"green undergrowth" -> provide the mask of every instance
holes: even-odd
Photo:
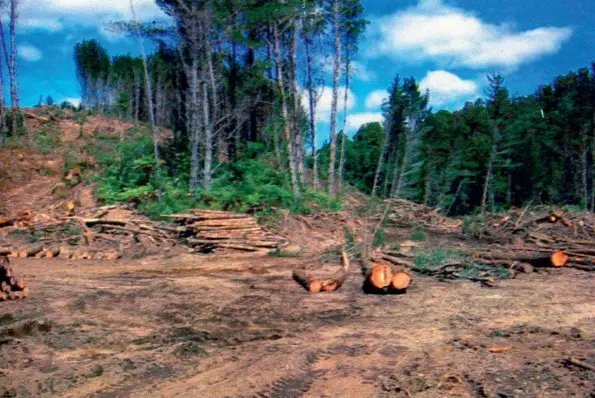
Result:
[[[190,208],[200,208],[253,213],[260,217],[269,218],[274,217],[281,209],[296,213],[307,214],[319,211],[335,211],[341,209],[341,203],[324,192],[305,190],[299,199],[295,198],[291,190],[288,173],[276,167],[271,156],[265,152],[261,144],[252,144],[243,150],[236,161],[228,164],[214,164],[213,185],[208,191],[202,188],[193,193],[188,192],[190,163],[188,158],[183,157],[169,158],[167,149],[162,150],[164,164],[157,170],[155,166],[153,145],[150,133],[142,128],[132,128],[121,140],[108,137],[101,137],[84,149],[96,158],[100,166],[100,170],[95,177],[98,188],[98,197],[101,202],[107,204],[126,202],[135,203],[140,211],[155,219],[161,214],[183,212]]]

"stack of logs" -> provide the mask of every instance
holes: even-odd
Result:
[[[297,270],[293,272],[293,279],[305,289],[311,293],[333,292],[341,288],[347,279],[349,272],[349,267],[350,265],[348,257],[344,249],[343,249],[341,254],[342,264],[340,270],[334,275],[326,277],[315,276],[311,273],[305,271]]]
[[[64,246],[45,247],[41,245],[33,245],[26,248],[16,249],[0,249],[7,253],[8,256],[18,258],[32,258],[41,259],[45,258],[49,259],[56,258],[80,260],[83,259],[110,260],[115,260],[121,257],[121,253],[115,250],[98,249],[87,246],[74,247]]]
[[[10,262],[8,258],[0,253],[0,301],[15,300],[25,298],[29,296],[29,290],[24,281],[15,278],[13,269],[10,266]]]
[[[260,226],[254,218],[245,214],[238,214],[224,211],[206,210],[192,210],[186,214],[180,214],[164,215],[163,217],[175,220],[181,227],[182,235],[187,238],[187,244],[200,252],[212,252],[218,249],[227,249],[252,252],[268,251],[279,248],[281,244],[285,243],[284,239],[271,233]]]

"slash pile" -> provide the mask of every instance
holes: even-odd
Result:
[[[179,225],[178,229],[182,236],[186,238],[188,245],[200,252],[211,252],[218,249],[227,249],[251,252],[268,251],[275,249],[286,243],[285,239],[266,230],[251,216],[244,214],[238,214],[224,211],[208,210],[191,210],[186,214],[175,214],[162,216],[174,220]]]
[[[12,268],[10,268],[10,263],[8,257],[0,255],[0,301],[15,300],[25,298],[29,296],[29,290],[24,281],[16,279]]]

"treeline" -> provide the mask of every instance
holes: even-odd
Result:
[[[383,108],[385,119],[384,127],[377,123],[363,126],[352,140],[346,139],[346,181],[365,191],[383,196],[402,197],[435,207],[448,214],[464,214],[476,211],[482,212],[529,204],[561,204],[575,205],[593,211],[595,207],[595,65],[557,78],[550,84],[539,87],[533,95],[512,97],[501,75],[490,76],[487,97],[465,105],[462,109],[454,112],[443,110],[436,113],[429,112],[427,108],[428,93],[421,93],[414,79],[395,79]],[[328,146],[321,150],[321,159],[327,159]]]
[[[111,56],[94,40],[84,41],[76,45],[74,54],[85,107],[141,121],[150,121],[152,113],[156,124],[173,129],[174,139],[170,146],[155,153],[157,165],[165,164],[170,175],[189,164],[188,189],[193,192],[212,189],[214,171],[218,166],[238,159],[240,151],[251,143],[263,143],[266,151],[274,154],[275,168],[288,171],[290,187],[295,197],[299,199],[304,189],[321,189],[317,156],[318,140],[316,107],[324,84],[323,64],[315,61],[328,53],[333,53],[331,131],[332,163],[328,164],[326,191],[333,194],[339,192],[344,158],[342,148],[338,145],[339,117],[344,99],[340,97],[340,86],[348,87],[352,60],[357,52],[357,42],[366,24],[360,0],[292,0],[286,1],[235,0],[221,1],[158,0],[157,4],[175,21],[173,27],[127,22],[112,24],[121,31],[151,39],[158,44],[158,50],[145,58],[126,55]],[[308,159],[312,168],[305,167]]]

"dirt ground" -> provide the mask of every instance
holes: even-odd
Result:
[[[291,280],[291,270],[315,259],[237,255],[205,256],[177,255],[167,259],[158,258],[118,262],[14,259],[15,272],[29,281],[33,296],[23,301],[0,303],[0,397],[81,396],[114,397],[422,397],[595,397],[595,371],[566,363],[570,357],[595,365],[595,278],[592,273],[569,269],[523,275],[490,288],[467,282],[447,283],[418,276],[408,294],[397,296],[374,296],[361,293],[362,278],[355,270],[345,286],[337,293],[310,295]],[[496,354],[489,351],[492,346],[511,346],[511,350]]]

